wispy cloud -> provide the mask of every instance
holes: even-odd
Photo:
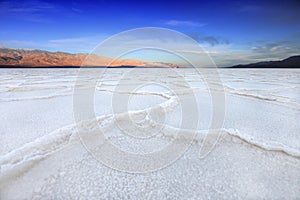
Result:
[[[286,41],[280,41],[278,42],[266,43],[252,47],[252,52],[258,55],[258,56],[267,57],[279,58],[286,57],[300,53],[300,48],[298,47],[293,46],[290,42]]]
[[[202,44],[208,44],[212,46],[221,45],[226,45],[230,44],[230,41],[227,39],[219,36],[207,35],[200,33],[188,33],[187,35],[189,36],[198,42]]]
[[[74,38],[70,38],[56,39],[44,41],[36,41],[14,40],[0,40],[0,46],[10,47],[15,48],[24,48],[43,49],[53,51],[64,51],[74,53],[87,53],[91,51],[97,45],[107,37],[108,36],[102,35],[96,35],[98,36],[82,37]]]
[[[25,20],[23,21],[42,22],[49,22],[51,21],[47,14],[49,14],[49,12],[56,12],[60,11],[56,4],[43,1],[33,0],[35,1],[22,1],[16,0],[18,1],[4,1],[0,2],[0,16],[12,16],[18,19]]]
[[[275,41],[273,42],[257,41],[257,43],[253,48],[249,47],[245,48],[241,46],[237,46],[226,49],[222,51],[217,54],[213,54],[211,55],[216,63],[220,66],[230,66],[240,64],[245,64],[257,62],[266,61],[280,60],[291,56],[300,54],[300,48],[294,45],[289,41]]]
[[[0,40],[0,46],[2,46],[12,48],[36,48],[36,45],[39,43],[32,41],[16,40]]]
[[[216,51],[204,50],[203,51],[189,50],[176,50],[176,52],[181,53],[185,53],[200,54],[217,54],[220,52]]]
[[[208,43],[213,46],[221,44],[228,44],[230,43],[229,40],[225,39],[221,37],[213,36],[206,36],[201,38],[200,37],[199,41],[202,42]]]
[[[68,38],[58,39],[48,40],[46,46],[50,47],[51,48],[61,50],[59,49],[64,49],[65,51],[76,52],[88,52],[90,51],[102,41],[107,37],[101,36],[90,36],[88,37]]]
[[[83,13],[83,10],[73,7],[72,6],[72,11],[78,13]]]
[[[20,1],[16,0],[18,1],[4,1],[0,2],[1,7],[4,8],[5,8],[6,12],[34,12],[43,11],[51,9],[55,9],[57,7],[53,4],[48,2],[42,1]],[[4,11],[4,9],[1,10]]]
[[[270,1],[265,1],[247,2],[249,3],[242,2],[236,3],[236,4],[233,8],[238,14],[245,15],[249,15],[255,18],[259,19],[258,24],[263,23],[267,26],[273,24],[277,26],[282,25],[286,26],[287,24],[297,26],[299,23],[300,11],[299,13],[300,5],[300,1],[298,0],[289,0],[284,3],[280,3],[280,1],[274,1],[274,3]]]
[[[262,7],[258,5],[241,5],[238,9],[239,12],[243,12],[252,13],[258,12],[262,10]]]
[[[206,25],[206,24],[193,21],[189,21],[175,20],[166,20],[168,21],[164,21],[164,24],[171,26],[182,26],[197,27],[202,27]]]

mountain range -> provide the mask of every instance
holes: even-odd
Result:
[[[62,52],[51,52],[43,50],[15,49],[13,48],[0,47],[0,67],[110,67],[114,68],[121,67],[141,67],[148,68],[146,67],[175,68],[186,68],[177,64],[158,62],[147,62],[138,60],[130,59],[115,59],[93,54],[74,54]],[[300,68],[300,55],[294,56],[278,61],[270,61],[260,62],[248,64],[230,66],[229,68]],[[81,64],[84,62],[84,65]]]
[[[249,64],[241,65],[236,65],[229,68],[300,68],[300,55],[297,56],[292,56],[288,58],[278,61],[269,61],[253,63]]]
[[[97,55],[93,54],[74,54],[62,52],[52,52],[41,50],[17,49],[10,48],[0,47],[0,67],[108,67],[168,67],[175,68],[184,67],[174,64],[170,63],[154,62],[147,62],[138,60],[130,59],[115,59]],[[88,56],[88,60],[85,60],[87,57]],[[84,63],[84,65],[81,64]]]

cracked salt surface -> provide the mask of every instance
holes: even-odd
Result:
[[[219,70],[225,88],[226,100],[226,115],[221,137],[213,150],[204,158],[199,158],[199,152],[210,121],[212,105],[209,100],[209,94],[205,85],[198,77],[187,69],[179,69],[193,89],[188,88],[173,76],[165,74],[165,81],[176,84],[178,90],[176,94],[188,99],[192,91],[196,98],[199,111],[199,129],[193,138],[194,130],[182,130],[182,141],[192,136],[192,146],[177,161],[162,169],[151,173],[137,174],[122,172],[108,167],[95,159],[84,147],[80,141],[72,113],[72,92],[76,78],[77,69],[40,69],[3,69],[0,78],[0,108],[6,114],[1,116],[0,134],[1,138],[0,157],[1,172],[0,177],[0,199],[78,199],[129,198],[133,199],[152,198],[227,199],[297,199],[300,195],[300,126],[298,122],[300,118],[299,98],[300,94],[299,70]],[[109,70],[101,84],[97,86],[95,96],[97,120],[87,121],[81,124],[86,130],[84,141],[97,153],[101,153],[97,147],[103,143],[95,131],[100,126],[106,138],[114,145],[126,151],[136,153],[148,153],[165,147],[175,138],[179,128],[181,112],[176,98],[164,89],[152,86],[142,88],[134,93],[126,94],[132,96],[128,107],[132,110],[130,118],[126,115],[112,115],[111,101],[115,86],[126,69]],[[116,124],[121,121],[125,124],[133,119],[138,120],[141,126],[163,127],[158,133],[147,139],[139,140],[123,133]],[[159,123],[147,119],[145,110],[153,108],[161,104],[164,108],[165,119]],[[153,69],[142,69],[139,76],[128,80],[128,84],[135,81],[142,83],[144,79],[157,81],[157,77],[151,75]],[[81,87],[87,87],[88,80]],[[162,112],[157,110],[153,114]]]

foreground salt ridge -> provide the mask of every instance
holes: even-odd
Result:
[[[114,120],[128,120],[128,114],[132,116],[137,116],[142,114],[146,115],[151,110],[157,108],[157,105],[143,110],[131,111],[129,113],[121,113],[113,115],[101,116],[94,120],[85,121],[78,124],[74,124],[61,128],[30,143],[26,144],[20,148],[14,150],[7,154],[0,157],[1,175],[0,180],[19,174],[33,166],[34,164],[68,145],[76,143],[80,141],[77,130],[78,125],[86,129],[88,133],[86,136],[89,137],[93,134],[97,134],[97,128],[99,124],[104,130],[106,126],[113,126]],[[216,135],[220,132],[229,136],[237,138],[251,145],[267,151],[274,151],[281,152],[293,157],[300,158],[300,150],[292,148],[278,142],[268,141],[263,141],[241,133],[235,129],[222,129],[209,132]],[[163,138],[176,138],[179,131],[184,132],[185,133],[180,135],[180,139],[187,140],[191,140],[199,143],[204,141],[209,130],[200,130],[196,131],[192,130],[184,130],[167,125],[157,123],[149,119],[146,123],[150,123],[154,126],[163,126]],[[179,103],[177,98],[169,92],[151,92],[147,91],[131,92],[123,91],[123,92],[106,89],[98,89],[99,91],[125,93],[123,94],[146,95],[157,95],[168,100],[158,105],[162,109],[166,112],[171,112]],[[204,88],[192,88],[188,89],[184,89],[176,91],[177,94],[189,94],[196,90],[201,90]]]
[[[252,91],[250,90],[237,90],[228,86],[225,85],[224,87],[226,92],[236,95],[238,95],[252,98],[256,98],[256,99],[269,101],[281,103],[288,105],[289,105],[296,108],[300,108],[300,104],[296,102],[291,100],[291,99],[279,96],[273,97],[264,96],[259,94],[254,94],[248,93]],[[296,88],[295,86],[294,88]],[[255,91],[254,89],[253,91]]]
[[[0,157],[0,168],[1,166],[0,184],[7,180],[7,179],[21,174],[32,167],[35,164],[60,150],[69,145],[78,144],[80,140],[77,134],[76,125],[70,126],[57,130],[50,134],[45,136],[25,145],[18,149],[14,150],[9,153],[5,155]],[[300,151],[296,149],[292,148],[280,143],[270,141],[266,142],[261,140],[254,139],[248,135],[242,134],[237,130],[233,129],[221,129],[219,130],[213,130],[217,132],[221,131],[221,133],[238,139],[262,150],[269,151],[280,152],[293,157],[300,159]],[[194,137],[194,132],[189,130],[182,130],[168,126],[164,126],[165,130],[164,129],[163,135],[166,139],[170,139],[177,138],[177,134],[173,134],[176,133],[181,132],[181,135],[180,139],[185,140],[190,140],[201,143],[205,138],[208,130],[202,130],[196,132],[196,137]],[[86,134],[88,138],[92,134],[100,134],[91,130],[91,132]],[[99,126],[95,123],[94,123],[95,127]],[[113,137],[107,137],[108,140]]]
[[[162,110],[167,113],[172,111],[178,104],[178,100],[176,97],[166,93],[158,92],[132,92],[132,94],[146,94],[157,95],[167,99],[168,100],[158,105],[143,110],[131,111],[127,113],[121,113],[113,115],[107,115],[98,117],[96,120],[91,120],[83,121],[77,124],[73,124],[59,129],[53,132],[10,152],[0,157],[0,166],[1,168],[0,183],[4,183],[5,180],[23,173],[40,161],[70,145],[78,144],[80,140],[77,129],[86,129],[85,139],[88,139],[99,134],[98,128],[100,127],[101,131],[104,132],[115,125],[116,120],[130,120],[128,114],[132,117],[136,116],[147,115],[152,110],[159,108],[158,110]],[[218,134],[221,132],[223,136],[225,135],[231,138],[236,138],[251,145],[265,151],[269,151],[280,152],[293,157],[300,159],[300,150],[292,148],[278,142],[260,140],[239,132],[237,129],[224,129],[210,131],[210,134]],[[168,125],[158,123],[145,118],[143,124],[150,124],[153,126],[162,127],[162,138],[169,139],[179,138],[182,140],[189,140],[200,143],[204,141],[209,130],[189,130],[176,128]],[[181,90],[181,94],[193,92],[193,90]],[[109,140],[118,136],[111,135],[105,138]],[[214,141],[205,141],[213,145]]]

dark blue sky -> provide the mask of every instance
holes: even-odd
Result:
[[[270,1],[263,0],[243,1],[155,1],[110,1],[106,0],[98,1],[79,0],[75,1],[31,1],[18,1],[0,0],[0,46],[19,48],[38,48],[52,51],[83,52],[90,52],[97,44],[111,35],[130,29],[149,26],[169,28],[186,34],[194,38],[209,51],[219,66],[226,65],[272,59],[281,59],[293,55],[300,54],[300,0]]]

